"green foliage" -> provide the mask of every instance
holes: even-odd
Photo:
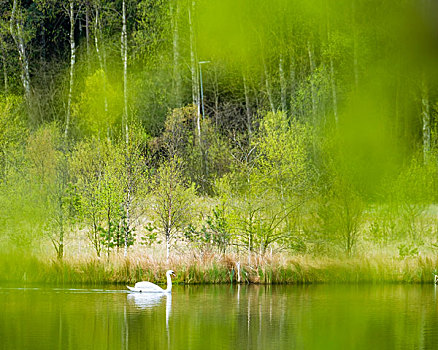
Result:
[[[184,238],[194,247],[198,249],[202,252],[212,250],[212,248],[216,248],[220,253],[225,254],[228,248],[232,243],[231,228],[228,222],[228,218],[226,214],[224,203],[220,206],[215,206],[212,210],[211,215],[207,216],[200,229],[198,229],[190,223],[184,232]]]
[[[212,233],[212,240],[213,244],[217,246],[219,251],[225,254],[228,247],[231,243],[231,236],[230,232],[231,228],[227,220],[226,212],[224,204],[220,205],[222,206],[217,206],[212,209],[212,215],[207,217],[206,223],[207,223],[209,229]]]
[[[114,129],[117,123],[120,123],[123,105],[122,98],[123,94],[115,87],[110,83],[105,72],[100,69],[93,74],[89,76],[85,79],[85,86],[73,108],[74,110],[73,116],[77,119],[76,123],[83,134],[89,136],[109,137],[114,133]]]
[[[321,221],[320,229],[324,236],[325,240],[340,246],[347,255],[351,255],[357,243],[361,231],[360,226],[364,209],[364,205],[360,197],[351,186],[351,185],[343,181],[335,182],[329,193],[325,193],[325,198],[323,199],[318,211],[318,216]]]
[[[397,247],[398,249],[400,258],[404,259],[404,258],[417,256],[419,252],[418,247],[412,244],[401,244]]]
[[[103,248],[106,247],[108,254],[110,249],[114,247],[114,240],[118,243],[119,248],[124,241],[120,238],[120,225],[124,222],[123,195],[124,195],[123,176],[124,159],[120,149],[105,141],[100,141],[95,138],[90,141],[84,141],[77,146],[73,154],[71,164],[80,201],[79,211],[82,219],[86,224],[89,238],[98,256],[101,254]]]
[[[169,43],[170,26],[169,13],[169,3],[163,0],[143,0],[137,3],[137,11],[136,15],[137,21],[137,29],[134,34],[134,41],[137,47],[136,54],[140,56],[147,61],[155,63],[153,60],[159,57],[157,53],[164,49]]]
[[[184,178],[182,169],[184,165],[180,159],[173,157],[160,166],[153,182],[151,194],[153,199],[153,209],[155,221],[165,239],[167,252],[167,258],[169,258],[170,250],[170,246],[184,230],[190,222],[192,217],[192,210],[194,209],[195,189],[194,184],[189,182]]]
[[[23,120],[22,111],[23,99],[18,96],[10,95],[4,96],[0,95],[0,179],[4,181],[8,175],[10,167],[14,167],[18,156],[17,152],[20,152],[28,134],[28,131]]]
[[[274,190],[279,199],[289,206],[298,200],[298,197],[308,191],[312,175],[308,165],[310,136],[305,125],[298,122],[288,120],[285,113],[280,112],[276,113],[269,113],[264,116],[260,124],[260,132],[258,136],[258,140],[259,156],[256,163],[259,171],[256,175],[259,179],[261,185]]]
[[[150,223],[144,226],[145,232],[140,238],[140,244],[145,245],[143,246],[151,247],[154,243],[160,244],[161,242],[159,239],[159,233],[155,227]]]
[[[65,240],[78,237],[85,231],[97,255],[140,243],[153,249],[164,240],[169,247],[188,245],[207,252],[246,254],[262,259],[283,249],[295,253],[334,254],[341,251],[349,256],[367,250],[399,251],[401,258],[430,252],[431,242],[436,241],[437,161],[437,57],[432,21],[427,14],[437,12],[434,4],[404,2],[365,0],[331,2],[319,0],[230,1],[173,1],[155,0],[127,1],[128,61],[126,92],[120,43],[121,25],[121,1],[74,1],[77,53],[72,92],[71,132],[65,135],[60,131],[66,123],[70,49],[68,3],[55,0],[37,0],[18,3],[14,20],[11,2],[0,3],[0,137],[0,243],[37,249],[51,240],[60,259],[64,254]],[[263,281],[307,279],[300,267],[281,269],[277,277],[269,269],[244,267]],[[213,281],[229,275],[226,269],[216,267],[204,276],[193,266],[190,277]],[[27,62],[31,80],[31,92],[20,96]],[[199,116],[200,68],[203,74],[203,116]]]

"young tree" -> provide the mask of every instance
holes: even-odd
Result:
[[[360,196],[350,184],[339,178],[332,185],[332,187],[328,194],[325,194],[325,198],[318,211],[318,215],[321,220],[321,227],[326,236],[324,239],[328,242],[330,241],[336,245],[340,246],[347,255],[351,256],[356,245],[361,232],[360,227],[364,209],[364,203]]]
[[[169,261],[171,245],[177,240],[179,234],[181,234],[189,223],[192,216],[192,210],[194,206],[195,192],[194,185],[187,182],[182,175],[182,162],[178,157],[173,157],[161,165],[154,180],[152,194],[154,202],[153,207],[153,211],[166,243],[166,255],[167,261]]]
[[[127,256],[128,247],[133,235],[136,223],[136,216],[139,215],[138,210],[141,206],[140,201],[146,193],[147,189],[147,180],[149,177],[148,159],[145,153],[145,144],[148,138],[143,129],[137,125],[131,124],[129,128],[128,143],[124,145],[124,149],[122,153],[124,160],[122,172],[123,199],[124,205],[124,213],[122,225],[124,248],[124,256]]]
[[[72,171],[75,177],[81,216],[88,227],[88,236],[98,256],[105,249],[108,256],[112,248],[126,248],[133,243],[132,231],[127,225],[125,207],[126,174],[124,153],[122,148],[112,144],[108,140],[102,141],[93,138],[90,142],[83,142],[76,147],[72,157]]]
[[[87,232],[88,238],[98,257],[100,256],[103,248],[100,226],[104,219],[103,200],[101,193],[101,181],[104,165],[104,152],[102,143],[95,139],[78,143],[72,153],[70,163],[70,167],[79,198],[78,209],[80,218],[87,228]]]
[[[45,207],[48,218],[46,225],[46,234],[50,239],[56,251],[58,260],[62,260],[65,249],[65,236],[69,231],[73,222],[74,216],[74,205],[75,197],[72,191],[68,159],[66,153],[61,151],[62,147],[61,135],[56,126],[51,126],[47,127],[43,127],[30,136],[27,149],[27,155],[33,180],[39,188],[40,199]]]

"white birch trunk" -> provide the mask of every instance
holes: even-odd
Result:
[[[99,37],[101,37],[101,29],[99,17],[100,16],[99,11],[98,5],[96,5],[95,14],[95,44],[96,52],[98,57],[99,63],[100,68],[102,72],[102,80],[104,96],[104,107],[105,115],[107,115],[108,111],[108,104],[106,90],[106,79],[105,72],[106,72],[105,68],[106,64],[105,63],[106,59],[105,58],[105,54],[101,52],[99,41]]]
[[[198,138],[199,144],[201,139],[200,116],[201,116],[200,109],[199,85],[197,65],[196,51],[195,38],[193,18],[193,14],[195,6],[195,1],[192,1],[191,5],[188,9],[189,24],[190,30],[190,47],[191,67],[192,89],[192,94],[193,104],[197,107],[196,125],[198,133]]]
[[[330,57],[329,59],[330,71],[330,79],[332,94],[333,111],[335,120],[335,126],[338,127],[338,113],[337,96],[336,83],[334,65],[332,54],[332,52],[329,53]],[[327,31],[327,41],[330,46],[331,40],[330,18],[329,16],[328,3],[326,0],[326,11],[327,15],[326,19]]]
[[[28,58],[27,58],[25,46],[22,29],[21,21],[21,10],[18,6],[17,0],[13,0],[13,7],[10,22],[10,29],[11,35],[17,47],[19,55],[19,59],[21,68],[21,78],[25,94],[27,104],[30,108],[31,96],[30,79]],[[19,18],[16,17],[18,10],[20,13]]]
[[[180,10],[178,3],[178,0],[172,0],[171,5],[172,26],[173,38],[172,46],[173,48],[173,80],[175,99],[175,103],[177,107],[181,107],[181,80],[179,66],[179,31],[178,22]]]
[[[167,234],[166,237],[166,260],[167,264],[169,263],[170,251],[170,238]]]
[[[422,118],[422,122],[423,152],[424,161],[427,162],[430,153],[431,145],[431,140],[430,117],[430,108],[427,85],[423,77],[421,91]]]
[[[124,130],[121,131],[125,133],[125,138],[127,157],[129,163],[131,162],[130,155],[128,154],[129,150],[129,132],[128,109],[128,100],[127,77],[127,69],[128,53],[127,49],[128,45],[127,40],[126,12],[126,4],[125,0],[123,0],[122,5],[122,22],[121,45],[121,53],[123,64],[123,82],[124,102],[123,115],[122,128],[124,125]],[[124,256],[127,257],[128,243],[128,234],[130,227],[130,217],[131,195],[131,165],[132,164],[127,164],[128,168],[127,180],[128,184],[127,189],[127,196],[125,204],[126,216],[125,241],[124,239]]]
[[[123,64],[123,89],[124,97],[123,120],[126,145],[128,146],[129,141],[128,130],[129,126],[128,117],[128,99],[127,76],[127,72],[128,54],[127,45],[128,47],[127,38],[126,13],[126,5],[125,0],[123,0],[122,5],[122,23],[121,46],[121,52]]]
[[[0,34],[0,46],[2,58],[3,75],[4,81],[4,91],[7,95],[9,89],[8,78],[7,64],[6,57],[6,49],[4,43],[3,38]]]
[[[127,197],[125,205],[126,209],[126,225],[125,229],[124,246],[124,256],[127,257],[128,247],[128,235],[130,227],[130,216],[131,196],[131,185],[130,183],[131,179],[131,175],[129,172],[128,176],[128,180]]]
[[[66,116],[64,136],[67,140],[70,123],[71,113],[72,94],[73,92],[74,76],[74,72],[76,57],[76,51],[74,34],[75,28],[74,4],[71,0],[70,0],[69,3],[69,9],[70,31],[70,53],[71,57],[70,64],[70,70],[69,89]]]

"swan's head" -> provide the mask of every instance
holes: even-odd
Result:
[[[176,276],[173,270],[168,270],[166,273],[166,275],[175,276]]]

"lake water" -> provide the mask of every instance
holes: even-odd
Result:
[[[104,289],[82,288],[56,288],[40,287],[26,288],[0,287],[0,349],[229,349],[438,349],[438,291],[434,285],[358,285],[258,286],[229,286],[175,286],[171,296],[163,296],[128,293],[118,287],[108,287]]]

